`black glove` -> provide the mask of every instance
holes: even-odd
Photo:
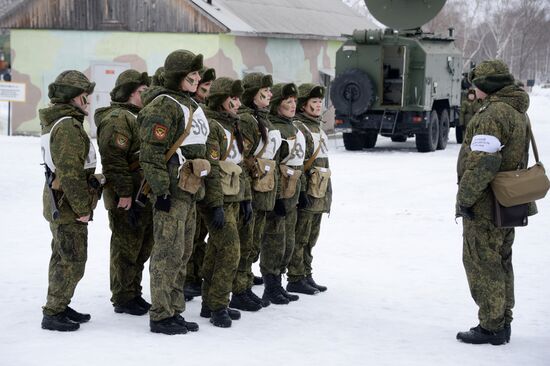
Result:
[[[157,196],[157,198],[155,203],[155,207],[158,211],[159,210],[166,212],[169,212],[171,207],[171,202],[170,195],[166,194],[167,195]]]
[[[459,206],[459,215],[466,219],[473,220],[475,216],[471,207]]]
[[[223,207],[219,206],[221,207],[216,207],[212,209],[212,223],[214,228],[219,230],[223,228],[225,221],[224,215],[224,211]]]
[[[303,209],[309,208],[311,205],[311,200],[307,194],[306,192],[300,192],[298,204],[298,208]]]
[[[249,224],[252,218],[252,205],[250,200],[240,201],[240,206],[241,212],[243,216],[243,222],[245,226]]]
[[[279,216],[284,217],[286,216],[286,210],[285,206],[284,201],[283,199],[277,199],[275,202],[274,210],[275,214]]]

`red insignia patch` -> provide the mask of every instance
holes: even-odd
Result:
[[[168,129],[167,127],[160,124],[155,124],[153,127],[153,137],[157,140],[161,141],[165,139],[167,135]]]

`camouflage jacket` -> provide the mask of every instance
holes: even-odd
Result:
[[[483,106],[473,118],[468,126],[458,159],[457,169],[459,186],[458,185],[457,206],[472,207],[475,216],[491,220],[494,200],[490,185],[496,173],[503,171],[510,171],[527,165],[526,145],[528,144],[527,131],[527,119],[526,112],[529,105],[529,98],[527,93],[514,85],[503,88],[492,95],[488,96]],[[497,152],[484,151],[483,140],[487,140],[493,137],[497,138],[502,148]],[[472,140],[482,137],[481,144],[476,143],[472,144]]]
[[[269,114],[267,110],[256,110],[243,106],[239,111],[240,125],[244,140],[245,152],[245,167],[247,170],[247,177],[252,185],[251,171],[250,167],[256,157],[254,154],[258,149],[262,140],[262,135],[260,131],[259,120],[267,127],[267,132],[275,130],[268,118]],[[278,169],[275,170],[275,187],[273,191],[269,192],[258,192],[252,189],[253,203],[254,208],[263,211],[271,211],[273,210],[279,189],[279,177],[280,173]],[[279,151],[276,151],[273,160],[279,161]]]
[[[161,87],[152,87],[143,94],[144,107],[138,115],[138,121],[141,144],[139,161],[145,177],[151,188],[153,195],[157,196],[168,194],[174,198],[191,202],[205,194],[203,189],[193,195],[178,188],[178,172],[180,166],[176,163],[165,163],[165,155],[183,133],[187,123],[180,103],[187,108],[192,108],[195,112],[190,136],[208,136],[207,121],[203,118],[197,119],[199,105],[186,93],[175,91]],[[191,140],[189,136],[184,142],[184,146],[178,148],[185,159],[205,158],[206,144],[185,144]],[[174,154],[172,162],[177,161]]]
[[[317,167],[330,168],[328,154],[328,138],[321,129],[321,119],[314,119],[302,113],[297,113],[296,118],[297,122],[295,124],[302,132],[306,139],[306,151],[304,164],[313,156],[318,146],[314,142],[314,136],[311,134],[321,134],[321,138],[324,140],[314,161],[311,167]],[[332,188],[331,182],[330,178],[326,194],[324,198],[309,197],[312,203],[311,206],[304,210],[318,213],[321,212],[330,212],[330,209],[332,201]],[[305,172],[306,184],[309,184],[309,177],[308,172]]]
[[[224,158],[229,149],[229,141],[224,129],[235,135],[235,124],[239,124],[239,117],[234,117],[227,113],[215,111],[207,108],[206,113],[210,128],[210,133],[208,137],[206,149],[207,149],[207,157],[211,165],[211,173],[205,178],[206,192],[201,204],[209,208],[220,207],[225,203],[238,202],[245,200],[251,200],[250,183],[246,176],[246,172],[244,168],[244,159],[238,165],[243,169],[240,175],[240,192],[236,195],[228,196],[223,194],[220,177],[220,170],[219,161]],[[230,150],[229,154],[234,153]]]
[[[51,133],[49,141],[52,160],[55,165],[55,177],[60,181],[61,191],[54,191],[60,215],[55,224],[64,224],[75,223],[77,218],[92,214],[92,203],[95,193],[89,188],[88,181],[90,177],[94,172],[95,168],[84,169],[90,150],[90,140],[83,127],[85,114],[78,108],[69,104],[55,104],[49,107],[39,110],[39,116],[41,123],[41,135],[49,134],[55,123],[63,117],[70,117],[60,122]],[[51,211],[51,203],[47,186],[45,184],[43,192],[43,215],[47,221],[52,222]]]
[[[279,152],[279,161],[282,162],[287,158],[288,158],[291,152],[288,143],[284,140],[291,140],[296,139],[298,133],[301,132],[294,124],[295,119],[290,119],[277,115],[272,114],[269,118],[274,128],[280,131],[283,140]],[[298,202],[299,195],[301,191],[306,191],[307,185],[306,175],[302,174],[300,179],[300,183],[297,188],[294,196],[284,201],[287,208],[295,207]],[[305,155],[305,146],[297,149],[295,154],[304,158],[304,163],[307,158]],[[293,166],[297,169],[303,171],[303,165],[299,166]]]
[[[466,127],[471,119],[480,108],[483,104],[482,100],[476,99],[474,101],[470,101],[466,98],[461,104],[459,122],[461,126]]]
[[[131,104],[112,102],[111,106],[98,109],[95,114],[95,120],[97,127],[98,144],[101,157],[103,172],[107,181],[104,191],[103,200],[107,209],[115,209],[117,204],[117,198],[134,196],[140,186],[141,178],[139,171],[139,156],[140,146],[139,129],[137,123],[137,118],[140,108]]]

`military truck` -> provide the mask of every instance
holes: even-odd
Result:
[[[423,32],[420,27],[437,15],[447,0],[364,0],[373,17],[389,28],[384,29],[358,30],[340,47],[336,54],[336,76],[330,88],[330,97],[335,108],[335,129],[342,132],[346,150],[358,150],[375,147],[378,135],[389,137],[396,142],[404,142],[410,137],[415,137],[417,150],[422,153],[446,148],[450,128],[458,124],[461,95],[462,59],[461,53],[455,45],[451,27],[448,35],[437,35]]]

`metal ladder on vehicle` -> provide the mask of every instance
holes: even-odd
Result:
[[[396,126],[399,113],[399,111],[397,110],[387,110],[385,109],[383,113],[382,119],[381,121],[379,130],[379,134],[389,134],[393,135],[395,131]],[[385,127],[388,125],[386,120],[386,116],[388,116],[389,121],[388,121],[391,126],[392,127]],[[391,120],[393,116],[393,121],[391,121]]]

